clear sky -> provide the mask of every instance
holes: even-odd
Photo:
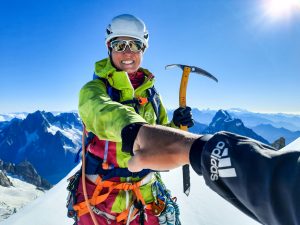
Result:
[[[258,112],[277,112],[300,113],[300,0],[186,0],[182,1],[156,0],[147,1],[137,0],[128,1],[116,0],[105,1],[97,0],[1,0],[0,5],[0,113],[15,112],[32,112],[38,109],[49,111],[67,111],[77,109],[78,93],[81,87],[92,78],[95,62],[108,56],[104,43],[105,29],[112,17],[124,13],[130,13],[143,19],[147,26],[150,34],[150,47],[144,55],[143,67],[147,68],[154,73],[157,82],[156,86],[167,108],[176,108],[178,104],[178,93],[181,74],[180,69],[164,70],[165,65],[175,63],[187,64],[200,67],[212,73],[219,79],[219,83],[191,73],[188,87],[187,104],[192,107],[216,109],[241,108]]]

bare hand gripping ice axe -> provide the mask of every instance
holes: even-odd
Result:
[[[183,70],[180,86],[179,95],[179,106],[185,108],[186,106],[186,93],[189,75],[192,72],[205,76],[212,79],[217,82],[218,82],[217,78],[208,72],[200,68],[193,66],[184,65],[178,64],[170,64],[165,67],[165,69],[167,69],[172,68],[177,66]],[[190,180],[189,165],[187,164],[182,167],[183,175],[183,186],[184,192],[188,197],[190,190]],[[186,131],[188,130],[188,126],[180,126],[180,129]]]

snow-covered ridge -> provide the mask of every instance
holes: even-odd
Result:
[[[9,121],[15,118],[21,119],[25,119],[28,114],[28,113],[23,112],[21,113],[14,113],[0,114],[0,122],[5,121]]]
[[[67,128],[63,129],[58,126],[53,125],[49,125],[51,126],[47,128],[47,131],[53,135],[55,135],[58,131],[64,135],[66,137],[72,141],[77,147],[78,148],[75,148],[66,144],[65,143],[64,147],[66,151],[70,151],[74,153],[76,153],[81,143],[81,137],[82,131],[78,129],[73,126],[71,127],[73,128]]]
[[[31,162],[39,174],[53,184],[58,182],[76,165],[74,161],[77,152],[81,145],[82,125],[78,114],[73,112],[69,113],[60,113],[55,116],[50,112],[40,111],[36,111],[36,112],[28,114],[25,119],[13,119],[13,120],[0,123],[0,158],[3,158],[6,162],[18,163],[25,160],[25,159]]]
[[[5,219],[9,217],[10,215],[15,213],[19,211],[19,210],[30,202],[45,194],[45,192],[39,189],[35,186],[19,179],[8,175],[8,177],[13,184],[13,186],[11,187],[6,187],[0,186],[0,222]]]

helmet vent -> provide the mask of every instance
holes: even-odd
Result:
[[[112,33],[112,31],[108,29],[106,29],[106,31],[107,35],[113,34]]]

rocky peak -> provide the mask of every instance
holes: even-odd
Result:
[[[12,182],[11,182],[4,172],[1,170],[0,171],[0,186],[8,187],[13,186]]]
[[[283,137],[281,137],[275,141],[274,142],[273,144],[272,142],[272,147],[274,147],[274,148],[279,150],[280,149],[284,147],[285,147],[286,143],[285,145],[285,138]]]
[[[47,114],[44,112],[39,110],[31,114],[29,114],[23,122],[23,128],[27,130],[30,134],[31,133],[37,130],[42,130],[46,131],[49,126],[50,126],[49,119],[48,117],[47,119]]]
[[[212,120],[212,121],[209,125],[202,133],[213,134],[220,131],[226,131],[238,134],[249,137],[267,144],[269,144],[269,142],[262,137],[257,134],[252,130],[246,127],[242,121],[241,119],[235,118],[228,113],[227,111],[223,110],[219,110],[215,115]]]
[[[15,175],[19,177],[25,181],[38,187],[47,190],[51,188],[52,186],[50,183],[39,175],[33,166],[30,162],[25,160],[17,165],[16,165],[12,163],[7,163],[1,160],[0,161],[0,170],[10,174]]]

